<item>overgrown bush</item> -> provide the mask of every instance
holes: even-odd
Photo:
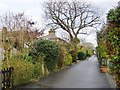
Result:
[[[58,61],[58,69],[64,66],[65,57],[67,56],[65,56],[66,52],[66,51],[64,47],[59,46]]]
[[[91,57],[93,54],[93,50],[89,50],[88,52],[88,56]]]
[[[98,60],[101,66],[102,65],[104,64],[104,60],[102,59],[107,59],[108,57],[107,53],[104,47],[101,45],[102,46],[98,46],[97,49],[97,54]]]
[[[64,66],[66,66],[72,63],[72,58],[70,53],[69,55],[69,52],[65,46],[59,46],[59,53],[58,57],[59,55],[58,60],[58,68],[60,68]]]
[[[34,76],[38,78],[39,77],[45,76],[44,75],[44,63],[38,62],[35,64],[34,65]]]
[[[34,73],[35,77],[41,77],[49,73],[46,71],[46,69],[44,61],[45,56],[43,55],[39,55],[38,59],[35,63],[34,66],[35,64]]]
[[[70,64],[72,62],[72,58],[70,54],[69,53],[68,49],[63,45],[59,45],[55,42],[46,40],[41,40],[36,42],[30,47],[32,48],[28,51],[30,51],[28,55],[27,54],[23,54],[19,52],[17,53],[15,54],[17,55],[12,56],[9,62],[8,61],[4,61],[4,67],[13,66],[14,68],[14,84],[15,86],[18,85],[24,84],[29,82],[33,79],[36,78],[41,77],[48,74],[49,72],[53,72],[55,70],[59,68],[57,67],[61,68],[65,66]]]
[[[24,57],[25,61],[28,61],[33,63],[34,64],[35,63],[32,56],[25,55]]]
[[[22,60],[18,59],[20,60],[16,59],[18,60],[14,59],[12,59],[11,62],[11,64],[14,68],[14,77],[13,75],[14,79],[14,85],[19,85],[30,82],[32,78],[33,80],[34,77],[34,65],[32,63],[21,59]]]
[[[14,77],[13,75],[14,79],[14,85],[17,86],[30,82],[32,79],[36,78],[41,77],[46,74],[47,74],[47,72],[45,68],[44,67],[44,63],[43,61],[44,57],[45,56],[41,55],[37,58],[40,58],[35,62],[37,63],[33,63],[33,58],[30,56],[25,55],[19,52],[17,54],[12,57],[11,58],[9,61],[3,61],[2,69],[3,68],[4,68],[12,66],[14,67],[14,75],[13,73]]]
[[[78,52],[78,59],[81,60],[85,60],[86,58],[86,53],[82,52]]]
[[[14,56],[13,54],[11,58],[12,60],[13,58],[17,60],[23,59],[25,56],[25,54],[21,52],[17,52]]]
[[[108,63],[109,67],[110,73],[114,75],[114,79],[116,82],[117,89],[118,88],[120,88],[120,6],[118,2],[118,5],[112,9],[110,9],[107,15],[107,22],[101,30],[101,31],[97,33],[98,48],[97,49],[99,58],[102,58],[104,56],[105,58],[107,54],[107,57],[109,64]]]
[[[14,67],[14,84],[15,86],[18,85],[24,84],[30,82],[32,79],[44,76],[45,75],[49,74],[49,72],[53,72],[54,70],[59,69],[67,65],[71,64],[72,60],[72,58],[70,54],[69,53],[69,49],[65,47],[67,46],[61,45],[59,45],[55,42],[50,41],[46,40],[42,40],[35,42],[31,47],[30,51],[28,55],[24,53],[24,54],[20,52],[17,52],[16,55],[12,56],[10,60],[8,61],[4,61],[4,63],[3,67],[7,67],[12,66]]]
[[[38,57],[42,54],[45,56],[44,61],[46,68],[47,66],[48,71],[50,71],[50,72],[55,70],[57,65],[58,59],[58,44],[52,41],[46,40],[40,40],[36,42],[31,46],[31,49],[29,55],[33,57],[35,59],[32,59],[37,61],[39,58]]]
[[[77,54],[76,51],[72,51],[74,50],[70,51],[70,53],[72,57],[72,62],[76,62],[77,58]]]
[[[91,57],[91,54],[89,53],[85,56],[87,57]]]
[[[70,65],[72,62],[72,58],[71,54],[67,53],[64,61],[65,66]]]

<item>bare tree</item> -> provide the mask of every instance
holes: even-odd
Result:
[[[83,34],[88,34],[85,32],[86,33],[82,32],[83,33],[79,32],[82,30],[87,27],[95,27],[100,23],[99,20],[99,16],[97,8],[94,8],[91,4],[87,4],[82,2],[78,2],[74,1],[70,2],[63,1],[60,1],[56,2],[45,2],[43,8],[44,6],[44,10],[46,17],[49,20],[45,20],[48,22],[47,26],[51,26],[56,29],[57,28],[63,28],[61,29],[65,31],[69,34],[70,40],[70,41],[72,44],[74,48],[73,52],[71,53],[74,53],[72,57],[74,57],[76,56],[74,56],[77,50],[77,44],[81,41],[78,38],[78,36],[80,33]],[[73,59],[75,60],[77,58]]]
[[[32,19],[27,18],[24,13],[19,13],[15,14],[10,12],[8,13],[7,13],[2,16],[1,16],[0,20],[1,18],[2,26],[7,27],[8,30],[11,31],[18,31],[22,29],[20,28],[25,28],[31,30],[29,29],[33,26],[32,25],[36,24],[32,21]]]
[[[69,35],[65,32],[63,31],[60,32],[60,37],[64,40],[68,42],[70,41]]]
[[[57,1],[59,2],[45,2],[44,7],[45,8],[44,11],[47,18],[50,22],[46,21],[49,23],[46,25],[51,26],[55,28],[61,28],[68,33],[70,37],[70,41],[74,41],[78,39],[77,38],[78,34],[80,34],[80,32],[83,28],[90,27],[96,27],[97,24],[99,24],[99,17],[97,12],[98,12],[96,8],[95,8],[90,4],[88,4],[80,2],[61,2]],[[81,33],[84,34],[88,34],[86,33]]]
[[[29,43],[33,40],[37,38],[37,36],[39,36],[43,34],[43,33],[42,29],[41,31],[36,27],[35,26],[36,22],[32,22],[34,21],[32,19],[27,17],[24,13],[16,13],[18,14],[10,13],[11,12],[7,13],[0,18],[2,23],[1,23],[3,27],[6,27],[7,28],[7,32],[9,32],[7,36],[8,37],[11,44],[11,45],[20,50],[22,50],[23,47],[24,49],[24,44],[27,43]],[[17,44],[19,43],[20,45]],[[19,46],[21,47],[18,47]]]

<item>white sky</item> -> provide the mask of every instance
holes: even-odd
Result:
[[[8,11],[16,13],[21,12],[25,12],[26,16],[27,14],[28,16],[33,18],[33,20],[35,20],[39,23],[39,27],[42,27],[44,25],[43,22],[42,16],[43,12],[42,9],[41,2],[47,1],[49,0],[0,0],[0,16],[7,12],[10,12]],[[106,19],[106,15],[108,11],[109,9],[110,11],[110,9],[115,7],[119,1],[120,0],[76,0],[79,1],[83,1],[87,2],[89,1],[96,6],[103,12],[102,19],[106,20],[104,19]],[[96,46],[97,45],[96,40],[96,36],[94,32],[92,33],[88,36],[81,35],[78,37],[83,38],[87,39],[85,40],[92,43]],[[61,35],[58,33],[57,31],[57,35]],[[67,0],[69,1],[71,0]]]

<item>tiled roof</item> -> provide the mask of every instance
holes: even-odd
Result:
[[[47,35],[42,37],[49,40],[50,39],[58,39],[60,38],[52,34]]]

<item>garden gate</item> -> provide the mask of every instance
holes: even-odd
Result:
[[[13,87],[13,74],[14,68],[12,67],[8,67],[10,68],[4,68],[2,71],[2,90],[8,89]]]

